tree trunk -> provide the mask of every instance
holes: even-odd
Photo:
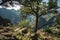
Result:
[[[36,16],[36,23],[35,28],[35,32],[37,32],[38,22],[38,16],[39,8],[38,4],[39,6],[39,1],[37,0],[37,9],[36,10],[38,11],[35,12]]]
[[[35,32],[37,32],[38,22],[38,15],[36,13],[36,21],[35,28]]]
[[[36,19],[35,30],[34,29],[35,35],[32,36],[32,40],[38,40],[38,36],[37,32],[38,28],[37,30],[38,24],[38,14],[36,12]]]

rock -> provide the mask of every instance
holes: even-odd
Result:
[[[20,28],[18,28],[14,30],[15,32],[20,30]]]
[[[30,32],[29,31],[26,35],[29,37],[30,36]]]
[[[51,38],[44,38],[41,40],[54,40]]]
[[[31,39],[34,40],[38,40],[38,34],[33,33],[32,35],[31,33]]]
[[[19,31],[23,33],[23,34],[27,34],[28,33],[28,29],[27,28],[23,28]]]
[[[5,19],[0,16],[0,25],[4,26],[8,26],[13,25],[9,19]]]

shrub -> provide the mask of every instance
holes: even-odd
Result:
[[[19,22],[18,26],[21,27],[25,27],[29,26],[29,22],[26,18],[26,20]]]
[[[45,28],[44,31],[48,33],[51,33],[51,29],[49,28]]]
[[[60,26],[60,16],[58,16],[56,20],[57,24],[59,24]]]

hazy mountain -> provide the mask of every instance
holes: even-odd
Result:
[[[13,9],[12,9],[0,8],[0,16],[4,18],[9,19],[13,24],[17,24],[20,20],[21,19],[18,11],[17,11]]]

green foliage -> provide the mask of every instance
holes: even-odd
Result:
[[[19,35],[16,36],[17,39],[21,39],[21,36]]]
[[[45,32],[50,33],[51,33],[51,29],[47,27],[47,28],[44,29]]]
[[[31,14],[31,9],[28,7],[23,6],[23,8],[22,6],[20,10],[19,13],[20,11],[20,15],[24,21],[25,18],[26,19],[29,14]]]
[[[20,2],[23,2],[21,3],[24,7],[21,8],[21,11],[27,13],[32,13],[33,12],[34,13],[38,10],[39,11],[40,10],[40,6],[44,6],[42,5],[41,4],[42,0],[22,0],[24,1],[20,0]],[[37,8],[38,6],[38,9]],[[18,1],[19,1],[19,0],[18,0]]]
[[[28,40],[30,39],[25,36],[24,37],[23,35],[22,40]]]
[[[57,24],[59,24],[60,26],[60,16],[58,16],[56,20]]]
[[[49,0],[48,4],[49,8],[49,9],[58,7],[57,4],[57,0]]]
[[[42,40],[43,38],[39,33],[38,40]]]
[[[21,7],[20,11],[21,9],[21,12],[27,13],[31,12],[31,9],[28,7]]]
[[[44,10],[42,10],[41,13],[42,14],[44,15],[48,13]]]
[[[26,26],[26,28],[29,24],[29,22],[26,18],[26,20],[19,22],[18,26],[21,27]]]

